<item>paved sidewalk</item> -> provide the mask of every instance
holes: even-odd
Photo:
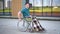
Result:
[[[16,24],[17,26],[18,19],[2,19],[1,17],[0,22],[0,34],[60,34],[60,21],[53,21],[43,20],[39,20],[41,24],[45,29],[47,31],[37,33],[35,32],[36,33],[25,32],[21,32],[18,30]]]

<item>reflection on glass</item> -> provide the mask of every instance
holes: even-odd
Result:
[[[53,9],[52,7],[53,11],[54,12],[60,12],[60,0],[53,0],[53,4],[52,2]]]
[[[42,14],[42,0],[29,0],[29,4],[30,2],[32,4],[32,8],[30,8],[30,12],[35,12],[35,16],[36,15],[40,15],[41,12]],[[37,13],[38,13],[38,14],[37,14]]]
[[[4,16],[11,15],[11,0],[1,0],[3,1],[0,0],[0,15]]]

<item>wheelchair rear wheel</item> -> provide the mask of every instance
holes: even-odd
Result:
[[[27,31],[28,28],[30,24],[25,20],[21,19],[23,20],[17,22],[17,26],[18,30],[23,32]]]

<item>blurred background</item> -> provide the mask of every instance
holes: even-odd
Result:
[[[33,7],[31,8],[30,9],[30,14],[33,15],[43,17],[60,17],[60,0],[0,0],[0,16],[10,16],[17,17],[18,10],[19,12],[23,6],[24,7],[25,2],[26,3],[30,3],[30,7]]]

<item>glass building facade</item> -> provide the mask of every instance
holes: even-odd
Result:
[[[12,7],[12,10],[13,10],[14,7],[14,11],[16,11],[16,13],[19,11],[18,9],[20,9],[21,7],[24,7],[24,5],[25,3],[30,3],[30,5],[32,5],[32,8],[30,8],[30,13],[31,13],[31,15],[42,16],[42,17],[60,17],[60,0],[22,0],[21,2],[18,2],[18,0],[15,0],[15,1],[13,0],[13,2],[12,2],[12,0],[0,0],[0,16],[12,16],[11,6],[13,3],[16,3],[16,5]],[[19,8],[17,8],[18,7],[17,5],[19,5]],[[20,5],[20,3],[22,4],[22,6]],[[15,13],[15,12],[13,13],[13,15],[15,15],[14,13]],[[16,8],[15,7],[16,6]],[[20,0],[19,0],[20,1]],[[12,2],[12,3],[11,2]],[[17,2],[17,3],[16,3]],[[20,6],[21,6],[21,7]],[[18,10],[18,11],[17,10]]]
[[[48,17],[46,16],[51,17],[60,17],[60,0],[29,0],[28,2],[32,4],[32,8],[30,9],[30,13],[31,12],[35,15],[39,16],[43,16]]]

